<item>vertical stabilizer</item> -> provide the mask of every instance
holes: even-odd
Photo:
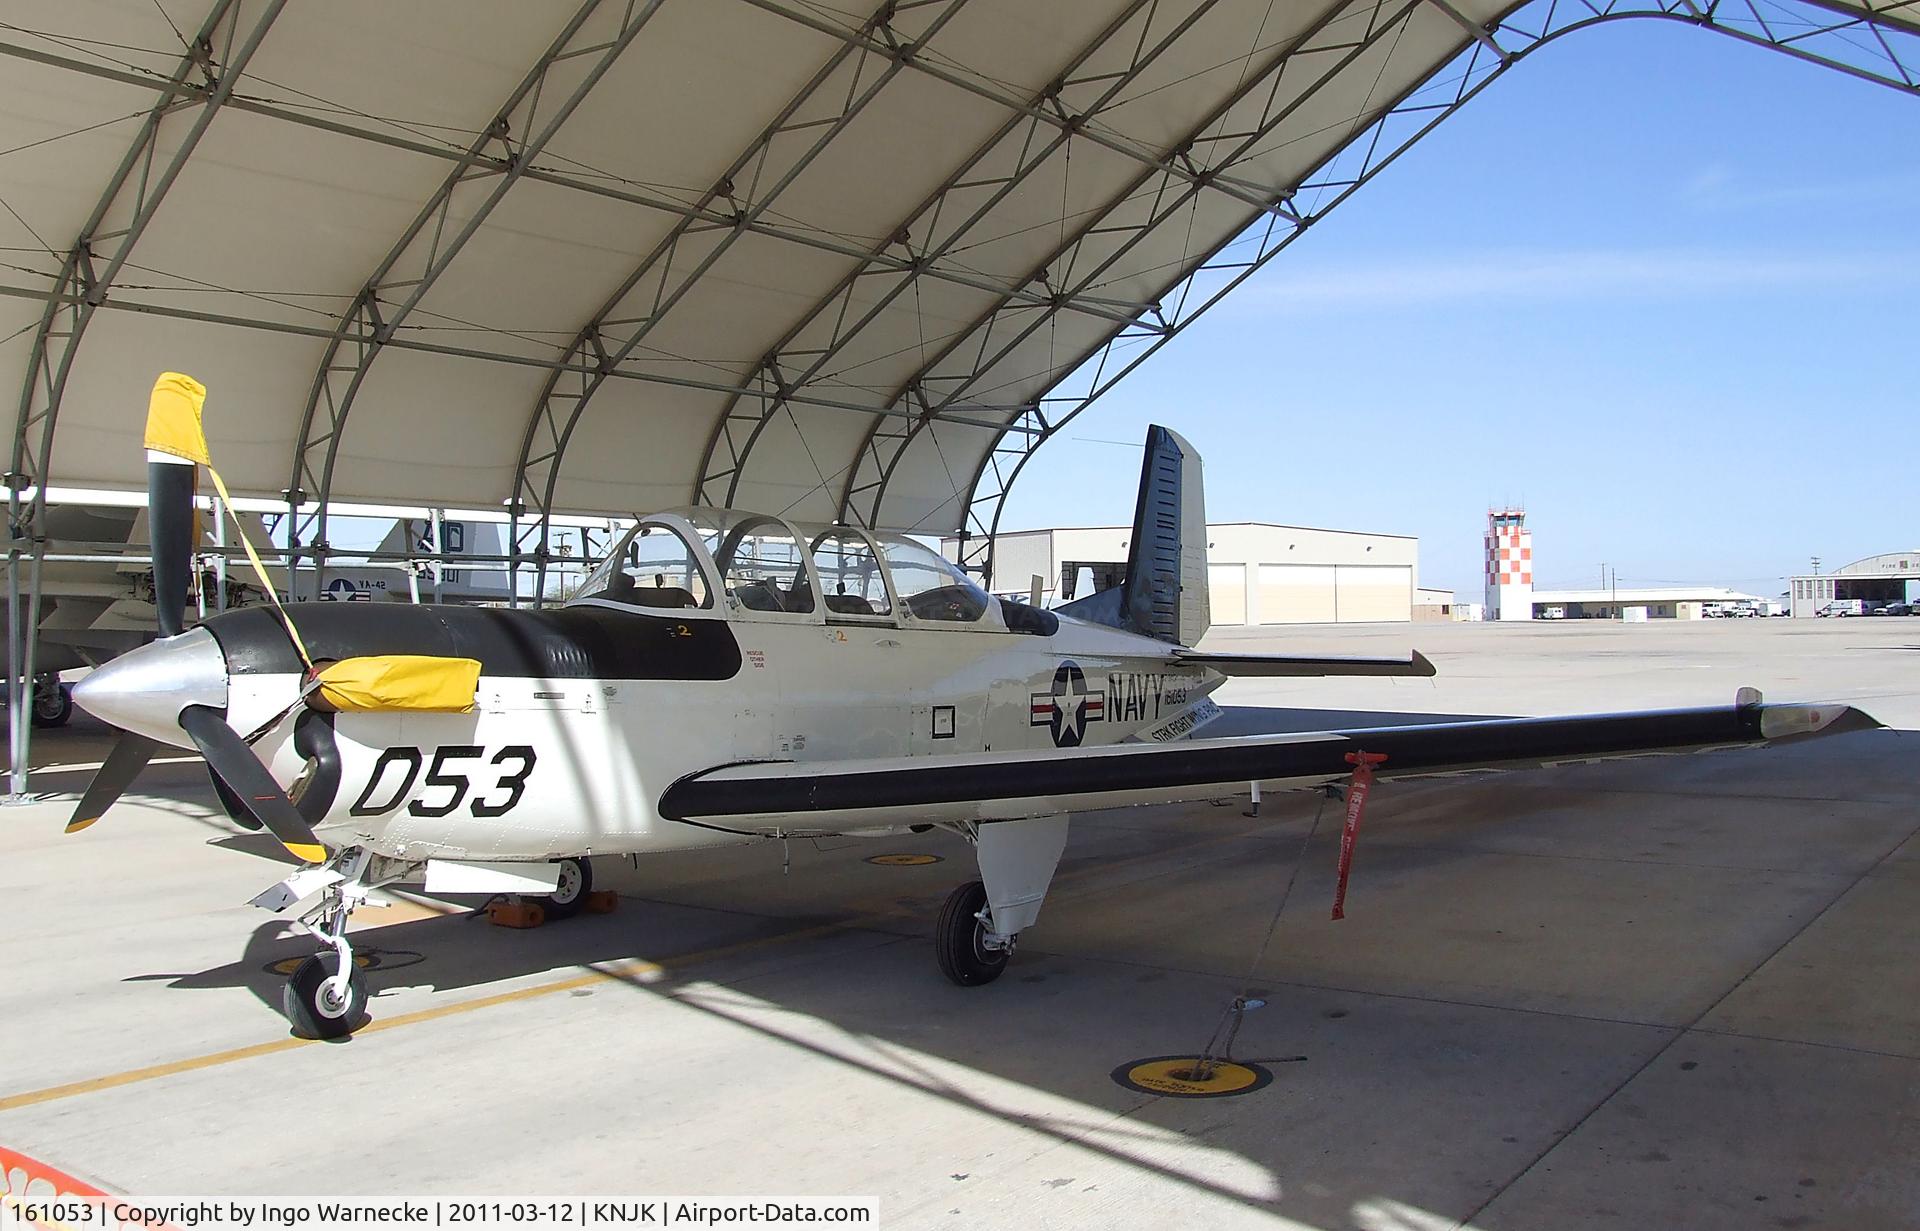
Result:
[[[1156,425],[1148,429],[1125,580],[1121,586],[1060,607],[1062,613],[1176,644],[1192,646],[1206,633],[1210,623],[1206,552],[1207,531],[1200,457],[1188,442],[1167,428]]]

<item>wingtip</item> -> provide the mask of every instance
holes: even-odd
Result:
[[[1772,742],[1782,742],[1813,737],[1823,737],[1884,728],[1884,724],[1856,707],[1838,703],[1766,705],[1760,711],[1762,737]]]
[[[1410,661],[1413,668],[1413,675],[1423,678],[1430,678],[1437,675],[1437,670],[1432,661],[1417,649],[1410,652]]]

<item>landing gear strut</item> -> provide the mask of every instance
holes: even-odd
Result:
[[[945,901],[935,928],[936,955],[941,971],[954,983],[964,987],[980,986],[998,978],[1005,968],[1021,931],[1036,920],[1067,837],[1067,817],[1057,816],[952,827],[975,846],[982,879],[958,886]]]
[[[298,919],[298,925],[325,945],[322,951],[302,961],[289,979],[283,994],[283,1009],[297,1032],[312,1039],[334,1039],[346,1036],[365,1021],[370,994],[346,931],[351,912],[367,902],[370,889],[399,880],[412,865],[376,856],[361,847],[344,848],[327,866],[309,866],[254,900],[254,904],[277,910],[320,887],[323,893],[318,904]]]

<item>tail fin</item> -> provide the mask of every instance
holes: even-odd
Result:
[[[1059,607],[1060,613],[1180,645],[1195,645],[1210,627],[1206,548],[1207,534],[1201,460],[1190,444],[1166,427],[1149,427],[1124,584]]]

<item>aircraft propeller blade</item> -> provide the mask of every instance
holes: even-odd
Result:
[[[216,710],[203,706],[188,706],[180,713],[179,724],[199,748],[210,769],[231,789],[241,806],[259,820],[292,854],[308,863],[326,863],[327,850],[254,753]]]
[[[196,474],[195,463],[150,452],[148,467],[148,520],[152,554],[156,616],[160,637],[173,637],[184,630],[186,600],[190,586],[194,520],[193,499]]]
[[[125,791],[160,746],[158,742],[139,734],[124,732],[116,743],[102,766],[87,787],[66,829],[68,833],[77,832],[93,824]]]

